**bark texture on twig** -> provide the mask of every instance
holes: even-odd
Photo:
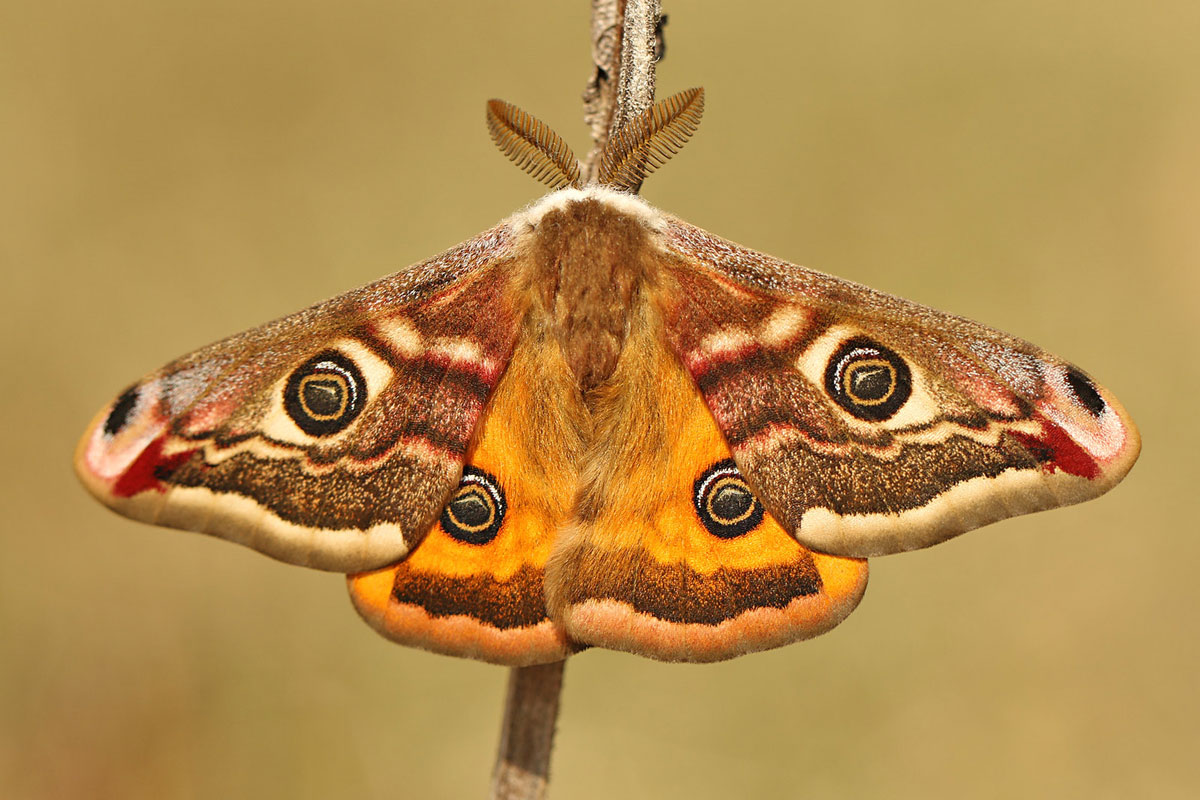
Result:
[[[592,38],[593,74],[584,91],[584,119],[591,129],[593,146],[584,162],[584,179],[586,183],[595,177],[600,153],[612,134],[628,121],[653,105],[655,86],[655,69],[658,52],[657,33],[661,15],[661,0],[592,0]]]
[[[547,794],[549,767],[565,662],[561,661],[550,664],[513,668],[510,673],[499,751],[493,776],[491,797],[495,800],[542,800]]]
[[[600,153],[606,143],[616,105],[617,90],[615,77],[620,71],[620,59],[624,0],[592,0],[591,36],[593,71],[583,93],[585,123],[589,126],[593,143],[591,150],[583,162],[585,182],[591,182],[598,165]]]
[[[621,65],[617,91],[617,104],[609,134],[621,128],[629,120],[638,116],[653,105],[655,92],[656,36],[660,14],[660,0],[627,0],[622,27]]]

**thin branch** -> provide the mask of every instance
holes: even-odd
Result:
[[[595,178],[601,152],[611,136],[629,119],[652,107],[655,88],[655,69],[659,46],[657,36],[661,15],[661,0],[592,0],[592,38],[593,74],[583,93],[585,122],[591,127],[593,146],[584,162],[584,183],[589,182]]]
[[[617,105],[610,131],[610,136],[624,126],[627,121],[640,115],[653,105],[655,93],[655,69],[657,58],[657,34],[660,15],[660,0],[627,0],[625,7],[621,53],[621,66],[617,94]]]
[[[510,673],[499,751],[494,769],[491,796],[492,800],[543,800],[547,794],[549,767],[560,697],[565,660],[549,664],[513,668]]]
[[[615,78],[620,72],[623,10],[625,0],[592,0],[591,30],[593,71],[583,93],[585,123],[590,126],[593,145],[583,164],[583,175],[585,184],[592,180],[598,167],[600,154],[607,141],[616,107],[617,89]]]

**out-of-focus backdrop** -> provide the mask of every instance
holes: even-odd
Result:
[[[622,654],[589,651],[569,663],[552,785],[558,797],[1194,798],[1200,790],[1200,663],[1197,499],[1200,267],[1200,4],[1010,0],[829,3],[672,1],[659,92],[706,86],[705,122],[689,147],[645,185],[649,201],[729,239],[1010,331],[1080,364],[1120,396],[1142,428],[1145,454],[1124,485],[1095,503],[1001,523],[926,551],[872,561],[871,585],[859,610],[829,636],[710,667],[665,665]],[[351,611],[340,576],[289,567],[220,540],[146,527],[114,516],[86,497],[68,467],[74,442],[91,415],[133,379],[179,354],[418,261],[480,231],[541,193],[492,148],[483,123],[485,99],[502,96],[551,123],[582,153],[588,148],[578,98],[589,69],[587,0],[526,3],[228,0],[4,2],[0,8],[0,259],[4,282],[0,569],[0,794],[6,798],[479,797],[485,792],[499,725],[505,670],[393,646],[371,632]]]

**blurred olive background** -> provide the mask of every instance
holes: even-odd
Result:
[[[746,245],[1017,333],[1083,366],[1121,397],[1141,426],[1146,452],[1124,485],[1094,503],[1005,522],[927,551],[872,561],[872,584],[859,610],[827,637],[712,666],[665,665],[622,654],[589,651],[569,663],[552,783],[555,797],[1190,798],[1200,792],[1196,487],[1200,230],[1200,6],[1190,0],[1071,2],[1064,0],[865,0],[855,3],[669,2],[668,55],[659,72],[660,95],[698,84],[709,90],[705,122],[692,143],[644,188],[651,203]],[[0,261],[4,271],[3,532],[0,536],[0,794],[7,798],[483,797],[499,728],[505,670],[390,645],[356,619],[339,576],[289,567],[217,539],[153,529],[114,516],[85,496],[68,467],[74,442],[91,415],[129,382],[174,356],[438,253],[538,197],[541,189],[494,152],[483,123],[484,100],[499,95],[546,119],[582,153],[588,148],[578,98],[589,70],[587,1],[529,3],[228,0],[4,0],[0,8]]]

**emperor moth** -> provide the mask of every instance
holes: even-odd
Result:
[[[698,124],[704,95],[695,88],[659,103],[610,140],[596,182],[585,184],[575,157],[559,137],[527,113],[500,101],[489,103],[489,125],[503,151],[554,190],[537,202],[439,256],[338,297],[183,356],[133,384],[97,414],[79,445],[75,467],[85,486],[106,505],[137,520],[214,534],[294,564],[347,573],[356,609],[381,634],[435,651],[517,666],[554,661],[587,646],[604,646],[666,660],[713,661],[784,644],[829,630],[853,610],[866,587],[868,557],[924,547],[999,519],[1093,498],[1115,485],[1137,460],[1139,436],[1123,406],[1081,369],[1007,334],[738,246],[652,207],[635,195],[643,179],[681,146]]]

